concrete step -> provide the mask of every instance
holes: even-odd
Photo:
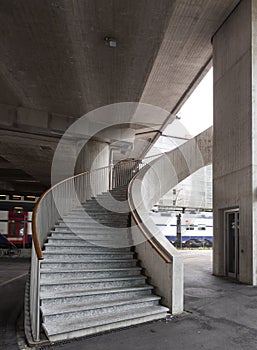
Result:
[[[85,302],[72,305],[67,304],[61,305],[42,306],[41,309],[43,316],[43,323],[54,322],[64,322],[68,320],[68,322],[81,318],[96,316],[100,318],[107,316],[111,313],[120,313],[129,311],[144,307],[144,308],[151,307],[158,305],[161,298],[153,295],[147,296],[142,296],[135,299],[130,299],[118,301],[116,300],[108,301],[92,305],[92,303]]]
[[[137,266],[137,261],[134,257],[134,252],[129,248],[132,244],[131,230],[127,226],[130,221],[130,213],[118,213],[120,207],[126,205],[126,186],[120,193],[118,188],[112,193],[114,198],[109,199],[109,195],[104,193],[86,202],[83,208],[77,208],[65,216],[65,220],[59,220],[51,232],[45,245],[44,258],[40,263],[40,303],[44,329],[50,341],[62,340],[96,333],[162,318],[166,316],[168,309],[158,305],[160,298],[152,294],[153,287],[146,284],[146,277],[141,274],[141,268]],[[108,209],[101,206],[101,201],[108,205]]]
[[[119,233],[115,234],[115,233],[111,234],[107,233],[91,233],[77,232],[73,234],[83,240],[93,243],[97,244],[97,242],[102,242],[111,243],[111,242],[119,244],[128,244],[128,245],[132,243],[131,239],[130,239],[128,234],[124,233],[123,234]],[[71,238],[70,232],[65,233],[65,232],[61,231],[63,232],[53,232],[51,238],[63,238],[67,235]]]
[[[121,234],[130,232],[130,230],[126,227],[122,228],[124,229],[119,230],[119,227],[115,228],[116,227],[108,227],[103,225],[99,225],[91,227],[83,226],[85,227],[80,226],[73,224],[75,225],[70,225],[70,227],[64,226],[57,226],[50,232],[53,233],[75,233],[79,232],[84,233],[93,233],[112,234]]]
[[[88,279],[78,278],[63,280],[65,279],[46,280],[40,281],[40,292],[46,291],[50,292],[51,291],[61,291],[65,290],[74,291],[80,290],[103,289],[107,289],[120,287],[141,286],[145,284],[146,277],[142,275],[138,276],[119,277],[109,278],[96,278]]]
[[[54,231],[51,231],[51,237],[62,237],[67,236],[71,237],[72,235],[80,237],[82,239],[91,239],[89,238],[96,239],[101,239],[99,238],[108,239],[127,239],[129,236],[129,232],[126,230],[115,229],[115,228],[110,231],[111,230],[101,230],[97,231],[95,230],[91,230],[85,231],[83,228],[82,230],[75,228],[72,229],[74,230],[64,229],[66,228],[61,228]]]
[[[76,222],[80,224],[90,224],[92,225],[101,221],[104,223],[108,223],[112,222],[112,224],[114,220],[120,223],[127,223],[128,219],[128,217],[124,218],[125,217],[116,217],[108,215],[101,215],[99,218],[99,215],[95,215],[94,219],[92,216],[85,217],[81,217],[80,213],[76,215],[72,215],[64,217],[64,219],[60,219],[57,224],[66,223],[76,223]]]
[[[45,243],[45,251],[48,252],[56,252],[71,251],[75,249],[77,251],[101,252],[109,251],[110,252],[128,252],[132,249],[128,247],[124,248],[109,248],[96,246],[83,240],[82,240],[77,243],[78,242],[72,240],[67,243],[66,244],[66,240],[62,240],[60,239],[55,240],[51,239],[48,243]]]
[[[80,303],[94,303],[94,305],[101,302],[110,301],[117,300],[115,301],[137,298],[142,296],[151,295],[153,287],[149,285],[142,286],[136,286],[115,288],[98,290],[82,291],[67,291],[41,292],[41,305],[61,305],[67,304],[72,305]]]
[[[75,235],[76,238],[68,237],[63,236],[65,235],[59,235],[56,237],[48,237],[48,243],[56,245],[60,245],[60,246],[69,244],[72,245],[76,245],[76,242],[84,242],[84,244],[88,246],[102,248],[107,249],[105,248],[122,249],[129,249],[132,245],[132,241],[129,239],[116,239],[111,241],[108,237],[103,237],[102,241],[101,239],[96,240],[92,239],[88,240],[89,239],[83,239],[79,236]]]
[[[45,268],[40,271],[41,280],[52,280],[57,278],[61,278],[65,279],[70,278],[74,278],[75,275],[77,279],[78,278],[102,278],[115,277],[130,276],[134,276],[139,275],[141,271],[141,267],[132,267],[128,268],[111,268],[105,269],[107,268],[97,269],[93,268],[89,269],[81,269],[83,268],[73,269],[45,269]]]
[[[87,221],[68,220],[70,221],[61,222],[54,225],[54,228],[60,229],[61,228],[78,228],[94,230],[95,229],[106,229],[108,230],[113,227],[118,227],[116,228],[122,227],[126,227],[127,229],[127,223],[120,221],[111,222],[113,221],[106,222],[108,221],[93,221],[85,222]]]
[[[65,218],[65,220],[64,221],[60,221],[55,225],[70,224],[75,224],[92,226],[100,224],[105,225],[111,225],[109,224],[116,225],[122,224],[123,225],[128,224],[128,220],[127,219],[125,220],[121,218],[109,218],[111,217],[102,218],[98,216],[95,216],[95,218],[90,217],[86,218],[80,218],[80,219],[75,217]]]
[[[117,211],[118,210],[113,211],[105,210],[97,208],[89,208],[85,209],[82,209],[71,212],[69,215],[71,218],[71,216],[76,217],[80,216],[82,218],[88,217],[97,218],[111,218],[112,220],[121,218],[125,221],[128,217],[129,218],[130,213],[131,212],[127,211],[125,213]],[[123,216],[119,216],[119,214],[121,215]]]
[[[71,213],[76,213],[91,212],[95,212],[100,214],[103,213],[116,215],[118,214],[121,207],[121,204],[115,204],[117,205],[110,204],[105,207],[98,205],[84,205],[83,207],[75,208],[73,209]],[[123,202],[122,206],[123,210],[120,214],[124,215],[126,214],[128,215],[130,211],[128,205],[125,205]]]
[[[119,313],[115,312],[109,313],[103,317],[95,316],[76,319],[71,321],[67,320],[63,322],[57,323],[55,322],[43,323],[43,327],[50,341],[54,341],[67,339],[75,337],[79,337],[94,334],[113,329],[115,329],[155,320],[165,318],[168,310],[167,308],[160,306],[152,306],[151,308],[147,307],[144,307],[129,311],[125,313],[123,311]]]
[[[128,238],[125,235],[124,237],[107,235],[101,235],[91,234],[93,235],[78,233],[78,236],[82,239],[93,244],[98,246],[109,247],[127,247],[132,245],[132,241]],[[56,235],[56,237],[60,237],[63,238],[64,233],[60,233],[60,235]]]
[[[103,260],[105,259],[97,260],[81,260],[83,259],[77,260],[62,261],[53,259],[51,260],[42,260],[41,264],[42,268],[54,269],[57,268],[75,268],[75,269],[79,267],[82,268],[102,268],[104,267],[109,268],[126,267],[131,267],[136,266],[137,262],[135,259],[113,259]]]
[[[108,259],[133,259],[134,253],[132,252],[118,252],[110,251],[112,252],[107,251],[101,252],[94,251],[94,252],[87,251],[65,250],[57,252],[57,251],[52,252],[46,251],[44,253],[44,257],[46,260],[51,259],[60,260],[64,260],[87,259],[91,260],[94,259],[100,260],[101,259],[107,260]]]

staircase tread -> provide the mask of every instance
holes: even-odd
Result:
[[[156,301],[161,299],[160,297],[152,294],[153,295],[147,295],[137,296],[137,298],[130,299],[103,301],[96,304],[97,305],[92,305],[92,302],[80,302],[72,304],[57,304],[49,306],[41,306],[41,310],[42,310],[44,316],[48,315],[63,314],[72,312],[89,310],[96,309],[101,309],[109,307],[112,307],[135,303],[135,304],[150,301]]]
[[[130,262],[134,260],[132,259],[114,259],[116,258],[106,259],[95,260],[89,259],[70,259],[66,260],[56,259],[50,259],[44,258],[46,259],[42,260],[41,264],[48,263],[79,263],[90,262],[95,263],[102,262],[100,263],[104,262],[108,263],[113,262]]]
[[[40,292],[40,295],[41,299],[53,299],[62,298],[75,297],[86,296],[104,294],[108,294],[124,292],[134,292],[148,290],[152,290],[154,286],[148,285],[145,285],[141,286],[136,286],[120,287],[116,287],[107,289],[81,290],[75,290],[69,291],[71,290],[61,291],[48,291]]]
[[[63,273],[68,272],[66,273],[73,272],[104,272],[123,271],[129,271],[127,270],[139,271],[143,268],[139,267],[124,267],[122,268],[80,268],[75,269],[73,268],[67,268],[63,269],[59,268],[51,269],[47,269],[41,268],[40,272],[47,273]]]
[[[125,255],[129,255],[133,256],[134,252],[129,252],[131,251],[126,252],[108,251],[109,250],[103,251],[89,251],[71,250],[65,250],[61,251],[44,251],[45,254],[54,255],[59,255],[68,254],[72,255],[76,254],[83,255],[105,255],[103,254],[112,255],[120,255],[124,254]]]
[[[48,240],[54,239],[53,240],[59,239],[58,240],[60,239],[67,240],[65,239],[69,240],[73,240],[73,239],[77,240],[86,241],[86,240],[75,234],[71,235],[71,233],[67,233],[65,232],[63,233],[59,232],[55,232],[55,231],[52,233],[58,234],[58,236],[50,236],[49,235]],[[61,235],[62,233],[62,236],[59,236]],[[88,243],[87,241],[86,243]]]
[[[64,231],[65,233],[70,232],[74,232],[75,230],[81,232],[90,233],[90,232],[103,234],[104,233],[113,233],[118,234],[126,232],[127,234],[128,230],[127,226],[126,226],[122,224],[120,226],[109,226],[105,224],[101,225],[101,223],[100,222],[98,226],[94,225],[90,226],[91,225],[77,226],[71,224],[68,226],[56,226],[52,232],[60,232]],[[109,223],[111,224],[113,225],[113,223]]]
[[[68,248],[72,247],[77,248],[75,247],[92,248],[96,248],[108,249],[109,251],[126,252],[126,251],[130,252],[129,247],[127,248],[109,248],[96,246],[92,244],[82,241],[81,243],[77,242],[71,245],[72,244],[61,245],[60,247],[60,245],[53,242],[49,242],[44,244],[44,246],[49,247],[64,248]]]
[[[100,231],[98,227],[93,230],[89,228],[88,227],[88,231],[84,231],[86,229],[82,227],[83,231],[80,231],[79,230],[79,234],[83,234],[87,235],[89,234],[108,235],[106,234],[115,236],[123,234],[126,234],[130,231],[124,232],[120,232],[120,229],[123,229],[127,227],[109,227],[112,229],[108,230],[104,229],[107,227],[103,227]],[[76,234],[78,233],[73,231],[76,230],[78,230],[78,227],[73,227],[73,229],[75,230],[71,230],[70,228],[60,227],[59,226],[58,231],[53,230],[49,233],[66,234]]]
[[[146,307],[131,310],[126,312],[127,313],[122,312],[118,313],[117,312],[109,313],[105,315],[101,318],[99,318],[99,315],[90,317],[84,317],[71,321],[66,321],[57,323],[55,322],[48,322],[43,324],[49,336],[50,335],[59,334],[69,332],[76,330],[89,328],[115,323],[132,319],[141,318],[145,316],[149,316],[154,315],[160,313],[168,313],[168,308],[161,306],[154,306],[150,308]]]
[[[126,203],[125,191],[128,185],[124,185],[121,193],[119,188],[109,192],[114,194],[110,200],[116,200],[115,203],[108,200],[108,194],[105,192],[85,202],[83,207],[77,207],[58,221],[50,232],[44,251],[45,258],[40,264],[41,279],[40,284],[40,290],[41,310],[44,322],[43,327],[50,339],[63,339],[83,334],[90,334],[109,329],[166,317],[165,316],[169,309],[159,305],[160,297],[153,294],[154,287],[146,283],[147,277],[142,274],[142,267],[136,266],[137,261],[134,257],[134,251],[130,249],[132,242],[131,233],[128,226],[129,208],[127,213],[117,213],[116,209],[120,209],[120,205]],[[102,199],[111,206],[105,209],[97,202]]]
[[[92,233],[78,232],[78,233],[68,237],[70,239],[72,239],[77,236],[79,240],[80,239],[85,240],[89,239],[88,237],[89,237],[93,236],[90,239],[90,241],[94,239],[98,241],[101,240],[105,240],[103,241],[110,240],[110,238],[117,240],[124,241],[124,239],[129,240],[130,238],[125,236],[124,234],[124,237],[119,236],[119,234],[117,233],[110,235],[111,234],[101,233],[103,234],[97,233],[98,234],[94,233],[96,232]],[[57,238],[61,238],[65,236],[70,234],[72,232],[52,232],[56,235],[54,237],[50,237],[52,238],[56,237]]]
[[[52,285],[74,284],[92,283],[107,282],[123,281],[136,280],[146,280],[146,276],[142,275],[134,275],[130,276],[119,277],[99,278],[86,278],[88,277],[81,278],[83,277],[77,278],[68,278],[67,280],[64,278],[59,279],[55,278],[54,280],[49,279],[47,280],[41,280],[40,283],[41,286]]]

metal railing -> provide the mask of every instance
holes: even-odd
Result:
[[[35,341],[40,341],[40,262],[44,257],[42,249],[51,230],[59,219],[92,197],[98,195],[103,192],[122,186],[128,185],[133,176],[145,165],[163,154],[158,154],[142,159],[131,159],[97,169],[90,170],[71,177],[60,182],[53,186],[42,195],[37,203],[33,212],[32,227],[33,244],[31,262],[30,289],[30,315],[32,335]]]

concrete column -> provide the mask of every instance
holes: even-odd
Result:
[[[226,248],[224,211],[228,209],[239,208],[240,213],[238,258],[239,264],[239,274],[238,278],[240,282],[256,285],[256,264],[257,210],[256,206],[257,192],[257,155],[256,151],[257,141],[257,130],[256,126],[257,110],[256,88],[257,74],[257,0],[242,0],[234,11],[214,36],[213,43],[214,91],[213,177],[214,223],[214,255],[213,270],[215,275],[222,276],[226,275]]]
[[[108,190],[109,188],[109,174],[110,170],[108,167],[110,163],[110,147],[108,143],[93,140],[89,140],[81,149],[81,144],[79,140],[78,145],[78,156],[75,169],[75,173],[78,174],[88,170],[103,168],[103,169],[97,171],[91,172],[90,179],[85,177],[85,189],[93,195],[95,195]]]

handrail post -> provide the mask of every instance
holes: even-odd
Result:
[[[109,179],[109,190],[112,190],[113,186],[113,173],[114,165],[112,164],[110,164]]]
[[[36,295],[36,306],[37,304],[36,313],[36,341],[40,341],[40,267],[41,263],[39,259],[38,261],[37,266],[37,278]]]

